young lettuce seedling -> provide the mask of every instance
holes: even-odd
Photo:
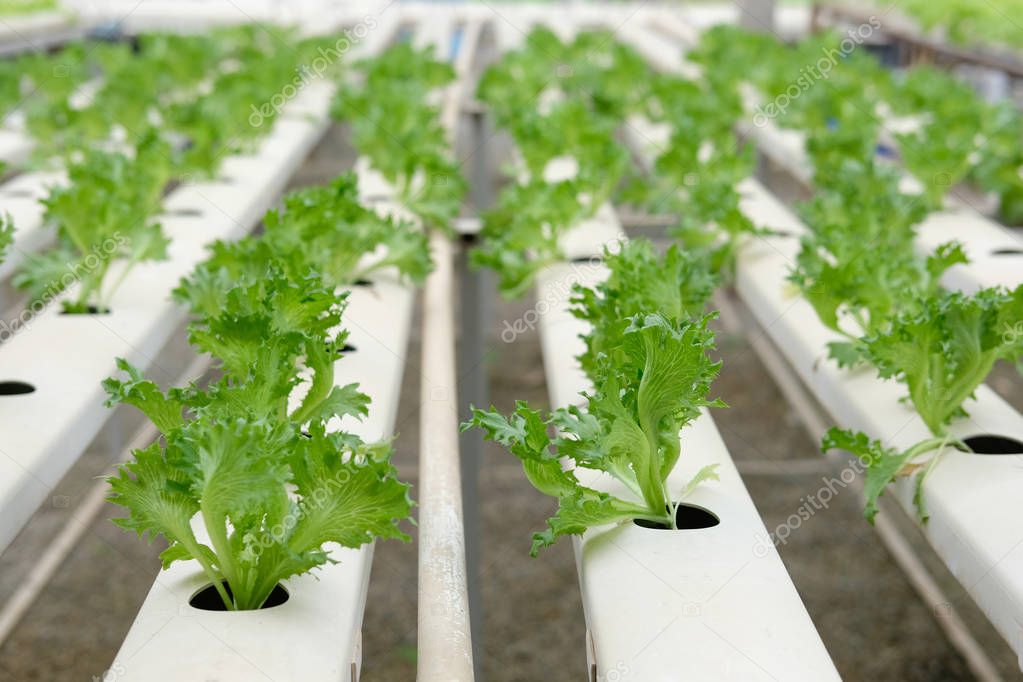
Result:
[[[335,117],[350,122],[355,146],[372,161],[373,167],[397,187],[402,203],[421,218],[427,226],[451,231],[452,222],[459,213],[467,185],[454,160],[437,108],[428,101],[430,93],[454,80],[454,70],[450,64],[434,59],[432,47],[419,51],[405,43],[399,43],[375,58],[360,62],[358,66],[364,77],[364,83],[341,88],[334,103],[332,113]]]
[[[211,280],[233,280],[258,277],[272,261],[278,263],[290,277],[298,278],[312,269],[319,273],[327,284],[337,287],[349,286],[379,271],[393,268],[401,278],[420,284],[432,269],[426,233],[405,221],[382,217],[359,203],[356,174],[348,173],[340,176],[329,185],[304,189],[285,195],[282,210],[272,209],[263,216],[263,234],[234,241],[213,243],[210,256],[197,270],[193,278]],[[211,285],[210,292],[223,290],[219,283]]]
[[[872,163],[846,160],[832,183],[818,191],[814,198],[799,208],[811,230],[802,240],[796,264],[789,277],[812,306],[823,324],[846,337],[845,341],[829,343],[830,356],[841,366],[853,366],[865,360],[864,337],[885,332],[893,316],[915,312],[922,301],[940,292],[940,279],[948,268],[968,260],[957,242],[939,245],[928,258],[920,258],[915,248],[916,225],[927,211],[918,200],[899,191],[897,177],[893,171]],[[871,201],[864,205],[862,196],[871,196]]]
[[[141,535],[162,535],[170,544],[161,556],[165,567],[178,560],[196,559],[230,610],[259,609],[279,581],[332,561],[328,542],[355,548],[379,538],[409,539],[397,526],[410,512],[409,486],[397,480],[388,443],[365,443],[357,435],[338,429],[341,418],[366,416],[369,400],[355,385],[333,386],[333,368],[348,332],[338,330],[346,294],[337,294],[311,273],[299,280],[288,279],[278,264],[259,277],[212,297],[198,288],[208,283],[194,279],[183,284],[181,296],[199,303],[200,320],[192,325],[190,342],[214,356],[223,377],[204,388],[194,384],[164,393],[124,360],[117,361],[128,379],[107,379],[108,404],[125,403],[141,409],[162,433],[162,440],[134,453],[134,459],[111,478],[111,501],[125,507],[130,514],[116,523]],[[197,512],[210,542],[200,542],[194,531]],[[296,390],[306,390],[304,399],[292,401]]]
[[[522,461],[527,478],[539,491],[558,498],[558,512],[547,522],[548,530],[534,534],[531,554],[551,544],[561,535],[580,534],[589,527],[641,518],[675,528],[675,513],[683,492],[691,490],[700,480],[716,477],[712,467],[704,468],[682,491],[669,491],[666,481],[681,453],[679,430],[698,416],[701,407],[722,404],[705,396],[720,367],[706,356],[714,341],[705,317],[676,323],[657,313],[631,318],[617,345],[599,359],[585,411],[574,406],[558,409],[544,417],[521,401],[513,414],[506,418],[495,410],[474,409],[472,418],[462,428],[481,427],[488,439],[501,443]],[[624,500],[581,484],[576,472],[585,469],[607,473],[627,487],[635,499]],[[574,466],[563,471],[562,458]],[[551,428],[558,433],[552,438],[548,433]]]
[[[657,255],[651,242],[643,238],[622,243],[616,252],[610,247],[605,247],[604,262],[609,272],[607,278],[593,287],[577,285],[573,288],[572,314],[590,324],[590,331],[584,338],[587,350],[577,359],[588,376],[595,376],[600,357],[609,354],[629,324],[629,319],[646,311],[656,311],[673,320],[697,318],[703,315],[717,282],[705,259],[673,245],[662,255]]]
[[[165,440],[134,452],[134,459],[110,479],[111,501],[128,509],[130,515],[115,522],[141,535],[161,536],[170,544],[160,555],[165,568],[179,560],[195,559],[218,591],[228,610],[258,609],[280,581],[331,562],[329,542],[354,549],[377,538],[409,539],[396,525],[409,511],[408,486],[399,482],[387,457],[390,447],[365,444],[350,433],[327,433],[321,422],[310,424],[304,434],[287,425],[239,416],[236,420],[198,417],[166,435]],[[199,512],[210,543],[198,540],[191,524]]]
[[[153,130],[138,146],[133,157],[115,152],[89,151],[69,168],[69,185],[52,188],[43,203],[46,207],[45,220],[57,230],[57,245],[48,251],[29,255],[14,281],[16,286],[28,290],[34,299],[50,298],[74,284],[78,285],[76,298],[61,302],[66,313],[85,313],[91,309],[100,312],[107,311],[111,296],[134,266],[144,261],[165,259],[169,240],[152,216],[159,208],[163,191],[169,179],[169,149]],[[115,263],[121,267],[117,279],[109,284],[106,277]]]
[[[882,378],[896,378],[906,384],[911,402],[934,436],[900,453],[858,433],[834,428],[825,437],[822,449],[845,449],[860,457],[868,466],[866,482],[867,498],[866,517],[871,520],[877,513],[876,500],[890,481],[918,471],[915,501],[921,520],[928,519],[921,487],[947,445],[970,449],[949,434],[947,427],[952,420],[966,415],[963,404],[986,378],[998,360],[1020,361],[1023,351],[1023,284],[1012,291],[996,288],[983,290],[973,295],[945,292],[923,301],[918,312],[904,313],[895,318],[887,332],[868,337],[864,341],[866,354]],[[928,463],[922,465],[914,460],[925,453],[933,453]]]
[[[15,226],[11,217],[9,214],[0,214],[0,262],[2,262],[7,255],[7,251],[13,242]]]
[[[521,460],[527,477],[541,492],[559,498],[559,511],[548,523],[548,530],[534,535],[533,554],[562,535],[582,533],[587,527],[641,518],[674,528],[678,502],[703,480],[716,478],[715,466],[705,467],[680,491],[667,490],[666,481],[682,452],[678,433],[706,407],[724,404],[706,397],[720,366],[706,354],[713,348],[713,335],[706,325],[712,316],[701,314],[713,289],[713,280],[705,262],[672,248],[659,259],[647,241],[625,243],[619,253],[604,252],[610,273],[606,281],[594,288],[574,287],[573,314],[592,325],[580,363],[593,385],[585,411],[573,405],[543,416],[520,401],[514,414],[504,417],[495,410],[473,410],[473,418],[462,429],[483,428],[487,437],[504,445]],[[634,499],[621,499],[582,485],[576,473],[584,469],[605,472],[627,487]],[[563,471],[562,459],[574,466]]]
[[[594,215],[615,189],[629,165],[628,155],[615,138],[622,106],[618,86],[606,92],[602,89],[601,70],[581,57],[607,45],[586,33],[567,47],[546,29],[531,32],[525,49],[511,54],[483,74],[477,94],[491,108],[497,121],[511,132],[522,160],[519,177],[500,192],[495,207],[485,213],[480,245],[472,252],[473,265],[493,268],[500,276],[499,288],[506,297],[519,296],[531,283],[539,269],[565,259],[558,244],[561,235],[581,221]],[[633,67],[628,51],[613,49],[599,63],[620,76]],[[534,84],[539,81],[554,94],[551,105],[540,108],[536,103],[537,91],[527,92],[522,77]],[[567,176],[549,177],[553,162],[570,160],[572,171]],[[566,76],[554,82],[549,75],[556,71]],[[563,61],[552,55],[561,53]]]

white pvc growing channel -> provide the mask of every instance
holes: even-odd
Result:
[[[837,679],[837,674],[773,546],[762,543],[767,533],[708,413],[682,432],[685,455],[670,481],[678,487],[703,465],[717,463],[721,481],[701,486],[687,501],[711,511],[721,522],[715,527],[673,532],[628,525],[592,529],[575,542],[587,624],[591,679],[676,680]],[[114,373],[113,357],[124,354],[141,366],[153,365],[184,314],[165,300],[170,288],[204,256],[202,246],[212,239],[239,236],[251,227],[325,129],[326,90],[291,103],[317,119],[283,117],[255,155],[233,159],[224,168],[232,182],[189,185],[168,196],[167,210],[201,211],[204,216],[168,215],[163,221],[173,240],[171,261],[137,269],[103,321],[44,313],[31,333],[14,336],[0,354],[0,377],[32,381],[37,392],[4,400],[0,426],[18,438],[15,459],[0,460],[0,550],[103,425],[99,379]],[[246,614],[202,612],[187,606],[188,598],[206,583],[195,567],[182,562],[159,575],[115,663],[133,680],[256,679],[256,669],[278,680],[357,680],[361,664],[359,636],[372,558],[372,547],[339,551],[340,564],[288,582],[289,600],[280,606]],[[421,499],[420,678],[432,682],[472,679],[465,600],[462,525],[457,494],[456,392],[453,371],[451,243],[433,241],[438,268],[427,287],[423,378],[449,393],[424,395],[424,424],[443,425],[434,439],[424,432]],[[1017,632],[1023,617],[1023,560],[1017,520],[1023,508],[1012,496],[1023,483],[1023,474],[1000,458],[948,453],[927,484],[931,541],[1006,637]],[[828,337],[805,302],[786,293],[782,280],[796,241],[789,236],[750,244],[740,258],[738,290],[797,371],[837,420],[899,443],[918,440],[922,426],[891,385],[817,364]],[[336,365],[337,383],[359,382],[373,400],[369,420],[348,427],[370,440],[393,431],[414,292],[381,274],[370,286],[353,289],[344,322],[355,350]],[[567,283],[594,284],[607,274],[601,264],[565,264],[545,271],[538,289],[539,301],[556,301],[541,319],[541,337],[552,405],[575,404],[588,383],[574,361],[585,326],[567,313]],[[454,58],[476,49],[478,7],[458,13],[420,6],[400,15],[413,21],[434,20],[427,40],[455,47]],[[569,233],[563,245],[570,258],[589,258],[623,234],[612,207],[605,205],[594,219]],[[1023,436],[1021,417],[984,388],[970,409],[975,419],[956,425],[959,434],[978,429]],[[805,228],[754,180],[743,184],[744,210],[762,222],[800,234]],[[403,212],[392,188],[362,158],[356,163],[362,197],[382,211]],[[596,8],[558,16],[562,34],[579,22],[618,21],[617,13]],[[464,81],[448,92],[445,123],[452,127]],[[80,339],[81,356],[65,353],[68,338]],[[597,476],[589,484],[625,495]],[[909,506],[908,486],[899,486],[899,498]],[[399,19],[395,11],[381,25],[394,27]],[[53,423],[52,414],[68,415],[66,422]],[[522,38],[504,25],[503,36]],[[455,607],[430,611],[430,603]],[[543,19],[532,7],[531,22]]]
[[[675,680],[681,675],[690,680],[836,680],[840,678],[774,547],[762,541],[768,535],[708,411],[682,432],[684,455],[669,478],[669,488],[679,489],[704,465],[717,464],[720,481],[700,485],[686,502],[715,516],[720,523],[712,527],[667,532],[628,524],[592,528],[574,542],[588,633],[587,654],[590,680],[640,680],[652,682]],[[581,337],[588,325],[569,314],[571,284],[594,285],[607,275],[599,260],[605,245],[612,245],[626,238],[611,204],[604,204],[593,217],[565,234],[560,247],[571,262],[544,270],[536,287],[546,379],[552,408],[578,404],[590,384],[574,358],[585,349]],[[614,21],[597,8],[574,8],[550,27],[569,40],[576,27]],[[632,495],[624,486],[597,472],[577,472],[582,483],[627,499]],[[519,44],[522,35],[508,30],[503,50]],[[562,177],[572,162],[565,160],[545,172]],[[522,19],[541,21],[534,15]]]
[[[667,682],[682,674],[689,680],[839,680],[838,674],[774,547],[761,541],[767,533],[709,413],[705,412],[681,433],[683,456],[668,480],[669,489],[678,490],[703,466],[717,463],[720,480],[701,484],[685,502],[708,511],[720,521],[713,527],[674,531],[649,529],[630,524],[592,528],[575,541],[579,578],[589,635],[588,657],[593,678]],[[540,331],[551,404],[556,408],[580,403],[580,393],[591,387],[574,358],[585,349],[580,337],[588,326],[568,313],[569,302],[564,290],[574,281],[591,286],[606,277],[606,269],[594,262],[561,265],[545,272],[538,287],[538,301],[550,303],[550,310],[541,318]],[[623,237],[613,210],[605,210],[570,233],[564,245],[569,258],[592,258]],[[597,472],[587,472],[579,478],[586,485],[629,499],[625,486]]]
[[[280,605],[244,613],[202,611],[189,606],[189,599],[208,582],[195,562],[178,563],[158,576],[112,668],[124,672],[127,680],[165,681],[207,678],[232,681],[268,677],[275,680],[331,680],[357,682],[361,668],[361,627],[374,548],[369,544],[357,551],[335,547],[332,553],[337,563],[285,583],[290,598]],[[464,542],[458,474],[456,383],[454,377],[454,332],[452,312],[452,254],[445,236],[430,242],[437,270],[427,279],[424,300],[423,421],[420,475],[420,604],[444,604],[445,609],[420,609],[419,680],[434,681],[473,680],[466,601],[464,563],[458,556]],[[370,286],[353,287],[342,325],[351,331],[349,343],[354,349],[334,367],[337,386],[356,382],[371,399],[370,418],[343,425],[370,442],[393,434],[409,336],[414,290],[383,275],[372,278]],[[415,220],[403,207],[393,188],[372,168],[366,156],[356,162],[361,197],[382,213]],[[469,56],[455,61],[460,80],[446,96],[444,124],[452,136],[461,95],[460,84],[468,72],[480,27],[469,25],[462,42]],[[377,19],[389,27],[385,34],[414,17],[394,10]],[[455,26],[448,24],[418,38],[443,44]]]
[[[799,237],[809,229],[752,177],[741,184],[741,210],[755,222],[781,231],[786,235],[751,239],[741,250],[737,268],[737,292],[796,373],[838,424],[863,431],[893,447],[903,450],[931,435],[915,411],[901,399],[905,391],[899,383],[879,380],[872,369],[842,370],[826,358],[826,345],[839,337],[821,324],[811,305],[792,291],[786,277],[799,249]],[[949,447],[923,488],[931,519],[922,529],[935,550],[1018,655],[1023,653],[1023,531],[1018,523],[1023,507],[1018,491],[1023,489],[1023,472],[1017,457],[962,453]],[[984,384],[964,406],[971,416],[954,421],[949,431],[956,437],[996,436],[1023,443],[1023,417]],[[906,479],[893,486],[898,502],[914,518],[913,479]],[[634,121],[639,134],[638,147],[664,142],[663,131]],[[659,42],[651,31],[643,33],[649,59]],[[666,47],[663,67],[670,68],[679,62]],[[963,230],[955,236],[969,244],[973,243],[973,234]],[[659,28],[671,24],[662,18]]]

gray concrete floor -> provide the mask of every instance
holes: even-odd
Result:
[[[919,599],[860,514],[857,499],[846,493],[796,531],[779,551],[843,677],[852,681],[948,682],[974,679],[935,623],[942,613]],[[483,455],[481,484],[483,642],[481,666],[486,682],[525,682],[585,679],[584,626],[570,542],[563,542],[532,560],[528,555],[531,531],[541,528],[554,503],[529,487],[513,457],[489,445]],[[109,665],[158,570],[159,544],[147,545],[108,523],[116,509],[109,507],[95,521],[0,652],[0,680],[61,682],[97,679]],[[823,459],[742,335],[720,331],[718,345],[725,366],[714,389],[731,407],[715,412],[715,419],[736,461],[777,461],[779,470],[745,477],[746,484],[769,528],[781,523],[800,503],[801,497],[817,490],[828,469],[790,473],[785,463]],[[364,679],[368,682],[395,682],[414,679],[416,648],[416,545],[387,542],[377,546],[364,625]],[[492,402],[508,411],[516,398],[545,406],[547,397],[537,334],[524,334],[508,345],[499,339],[500,320],[517,318],[529,305],[524,301],[496,303],[490,335],[488,370]],[[395,461],[407,480],[417,483],[419,328],[414,324],[398,421]],[[72,513],[79,498],[73,493],[64,508],[52,505],[17,543],[17,552],[0,557],[0,599],[6,598],[59,523]],[[993,653],[1007,679],[1023,679],[1010,653],[949,576],[942,576],[954,606]],[[295,186],[328,180],[352,158],[341,130],[333,130],[294,182]],[[1017,407],[1023,409],[1023,383],[1011,368],[999,368],[990,383]],[[918,539],[928,564],[943,570]],[[91,467],[98,473],[109,459],[101,457]]]

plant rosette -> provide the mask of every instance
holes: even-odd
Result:
[[[284,603],[255,610],[233,612],[204,610],[190,604],[195,596],[205,590],[211,604],[222,609],[220,595],[213,594],[209,577],[195,560],[175,562],[159,574],[111,669],[124,671],[125,679],[150,681],[204,679],[216,673],[230,679],[268,676],[276,680],[356,680],[360,666],[360,631],[373,553],[373,544],[350,550],[329,542],[325,547],[337,564],[325,564],[311,573],[290,577],[282,583],[289,596]],[[414,288],[381,275],[368,285],[353,287],[343,317],[352,332],[347,341],[351,349],[336,364],[335,384],[358,383],[370,399],[372,408],[363,419],[330,420],[328,429],[346,428],[370,440],[385,438],[393,429],[411,319]],[[206,542],[201,518],[195,517],[192,524],[199,542]],[[294,408],[302,397],[296,391],[291,401]],[[275,603],[274,595],[266,603]]]

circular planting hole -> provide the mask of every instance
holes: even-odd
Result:
[[[338,354],[341,355],[354,352],[358,349],[354,346],[346,343],[343,347],[338,350]]]
[[[797,239],[801,236],[794,232],[787,230],[779,230],[771,230],[770,234],[766,236],[771,237],[793,239]]]
[[[0,396],[8,396],[23,395],[32,393],[36,390],[33,385],[19,381],[0,381]]]
[[[991,253],[992,256],[1016,256],[1023,255],[1023,249],[1010,247],[1008,248],[1002,248],[993,250]]]
[[[1023,443],[1013,438],[991,434],[981,434],[963,439],[963,443],[971,449],[973,454],[984,455],[1018,455],[1023,454]]]
[[[210,611],[228,611],[215,585],[209,584],[198,591],[190,598],[189,605],[199,610]],[[266,609],[275,607],[285,603],[289,598],[289,592],[278,583],[260,609]],[[226,583],[222,583],[229,597],[233,596],[230,586]]]
[[[675,517],[678,530],[694,530],[714,527],[720,524],[720,519],[714,514],[705,508],[690,504],[680,503],[677,508]],[[644,519],[635,519],[634,523],[638,526],[645,528],[657,530],[677,530],[671,528],[665,523],[651,521]]]
[[[353,286],[360,287],[369,287],[373,286],[373,282],[369,280],[365,279],[358,279],[353,282]]]
[[[64,315],[73,316],[78,315],[108,315],[112,312],[109,308],[101,310],[98,306],[90,304],[85,309],[63,310],[59,314]]]
[[[194,208],[181,208],[177,209],[172,209],[165,211],[165,214],[169,216],[182,217],[201,217],[205,214],[202,210]]]

